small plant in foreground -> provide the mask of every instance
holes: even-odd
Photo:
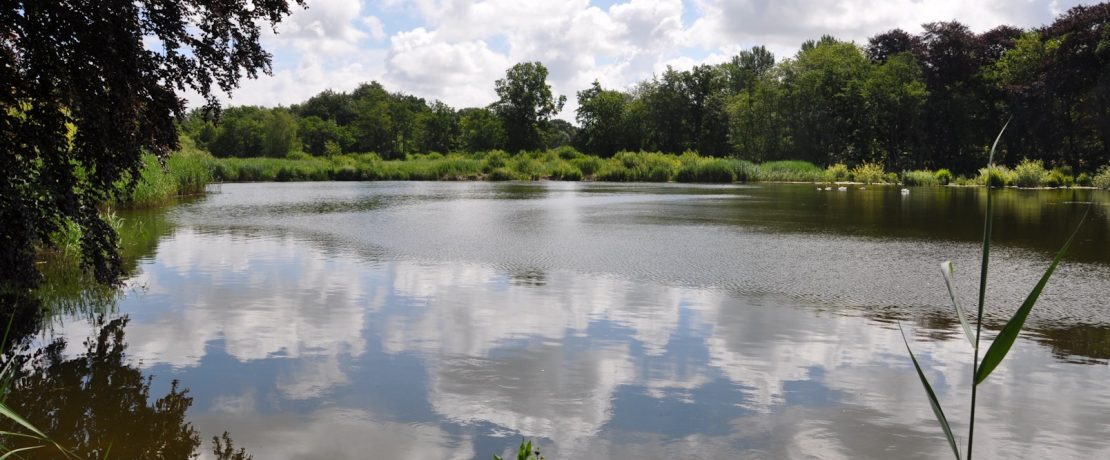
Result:
[[[527,441],[522,440],[518,450],[516,460],[544,460],[544,456],[540,455],[540,451],[536,448],[534,449],[531,441]],[[503,458],[497,455],[493,455],[493,460],[504,460]]]
[[[903,331],[902,333],[907,351],[927,395],[932,409],[957,460],[964,458],[971,460],[973,452],[977,388],[1004,359],[1023,327],[1025,321],[1049,279],[1068,250],[1088,213],[1083,215],[1076,229],[1061,248],[1043,275],[1022,304],[998,334],[981,360],[979,354],[991,241],[993,208],[992,187],[988,186],[983,239],[977,315],[974,333],[954,286],[954,266],[948,261],[941,264],[943,274],[950,298],[955,309],[962,328],[974,351],[972,390],[966,457],[962,456],[954,434],[934,391],[912,351]],[[1006,126],[1003,127],[991,148],[987,171],[992,171],[994,152]]]

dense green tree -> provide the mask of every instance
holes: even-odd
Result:
[[[210,0],[120,0],[89,2],[45,0],[9,0],[0,4],[0,96],[0,220],[0,297],[5,305],[37,283],[36,246],[50,243],[51,235],[68,222],[74,222],[82,228],[82,261],[103,282],[115,282],[121,275],[116,234],[97,209],[116,194],[122,181],[127,194],[137,181],[144,151],[164,157],[178,146],[178,122],[186,115],[180,92],[191,89],[207,99],[212,109],[218,107],[214,89],[231,92],[243,76],[253,77],[269,70],[271,56],[260,47],[261,28],[278,22],[290,12],[288,0],[245,3]]]
[[[210,151],[217,157],[243,157],[262,156],[266,154],[265,147],[268,121],[270,117],[268,109],[254,106],[240,106],[227,109],[221,115],[220,121],[215,130],[216,134],[209,144]]]
[[[611,156],[619,150],[627,148],[626,129],[625,123],[627,106],[631,100],[631,96],[619,91],[602,89],[599,82],[595,80],[590,88],[577,92],[578,107],[576,111],[576,119],[580,127],[579,145],[585,152],[606,157]]]
[[[911,52],[918,50],[921,44],[918,38],[901,29],[892,29],[892,30],[879,34],[869,38],[866,53],[868,59],[874,63],[881,64],[887,61],[889,57],[902,53]]]
[[[742,51],[728,62],[720,65],[726,76],[729,90],[734,94],[751,87],[761,78],[773,69],[775,64],[775,56],[763,46],[756,46],[748,50]]]
[[[326,154],[325,146],[331,143],[341,151],[349,150],[355,141],[346,127],[339,126],[335,120],[330,119],[326,120],[314,115],[300,119],[297,134],[303,145],[303,150],[313,155],[322,155]]]
[[[468,151],[478,152],[505,148],[507,135],[500,119],[491,110],[483,108],[471,108],[460,111],[460,120],[459,124],[460,134],[460,145]]]
[[[868,126],[864,88],[871,66],[860,49],[852,43],[842,42],[826,38],[804,47],[795,58],[783,63],[783,82],[786,93],[792,142],[792,157],[809,160],[819,164],[839,162],[854,163],[872,160],[866,136]]]
[[[544,124],[561,110],[566,100],[565,96],[554,97],[546,81],[548,69],[539,62],[518,63],[508,70],[505,77],[496,81],[495,89],[499,98],[492,106],[493,111],[501,118],[507,136],[506,146],[509,150],[514,151],[535,149],[541,147],[541,130]]]
[[[274,157],[284,157],[293,151],[297,143],[297,122],[288,110],[280,108],[270,111],[266,114],[262,146],[263,155]]]
[[[756,80],[750,85],[729,99],[727,108],[729,115],[729,141],[734,152],[741,158],[759,162],[770,160],[785,159],[790,148],[790,139],[787,127],[788,114],[784,107],[785,99],[783,88],[777,77],[769,74]]]
[[[440,101],[435,101],[423,119],[423,133],[421,150],[427,152],[449,152],[455,150],[456,140],[459,136],[460,130],[459,116],[453,108]]]
[[[924,161],[914,155],[914,150],[922,141],[915,136],[921,131],[922,109],[928,96],[920,67],[911,53],[903,52],[886,57],[881,64],[874,67],[864,85],[872,139],[874,155],[872,159],[881,161],[887,170],[907,170]]]

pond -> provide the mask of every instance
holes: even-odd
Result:
[[[972,188],[915,188],[907,196],[888,186],[823,191],[809,185],[708,186],[586,183],[224,183],[203,199],[160,212],[125,216],[145,228],[134,276],[118,298],[57,308],[36,343],[45,349],[22,393],[10,397],[31,419],[47,421],[60,439],[84,440],[89,432],[137,450],[155,444],[162,454],[213,458],[210,439],[223,433],[256,459],[485,458],[513,450],[522,438],[537,440],[546,458],[952,458],[901,340],[901,324],[960,437],[966,437],[971,351],[948,300],[938,264],[953,260],[964,304],[974,305],[986,191]],[[986,330],[991,338],[1029,291],[1093,200],[1090,215],[1007,359],[980,388],[975,451],[996,458],[1110,458],[1110,193],[1090,190],[1031,191],[1001,190],[997,198]]]

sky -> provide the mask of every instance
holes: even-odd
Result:
[[[483,106],[495,101],[494,84],[515,63],[540,60],[549,70],[549,81],[555,93],[568,96],[568,104],[558,117],[573,120],[576,93],[597,79],[605,88],[626,88],[670,67],[682,70],[704,63],[720,63],[750,46],[765,45],[780,59],[794,55],[802,42],[826,34],[863,44],[869,36],[897,27],[917,34],[922,23],[956,19],[980,33],[1002,24],[1029,28],[1051,23],[1055,16],[1077,4],[1097,2],[1073,0],[634,0],[380,0],[307,0],[308,9],[298,9],[272,32],[264,33],[263,46],[273,54],[273,75],[244,81],[235,93],[221,98],[228,105],[290,106],[326,89],[349,91],[364,82],[379,81],[390,91],[400,91],[433,101],[441,100],[457,108]],[[202,100],[194,95],[187,97],[195,107]]]

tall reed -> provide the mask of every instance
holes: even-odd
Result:
[[[967,319],[967,315],[959,299],[954,282],[954,267],[950,261],[943,262],[941,266],[947,289],[961,326],[973,350],[972,382],[966,456],[962,456],[952,428],[931,385],[926,377],[903,332],[902,336],[912,362],[925,391],[932,409],[957,460],[964,458],[971,460],[973,454],[977,396],[979,386],[1004,359],[1024,325],[1025,321],[1051,276],[1070,247],[1075,237],[1090,211],[1089,207],[1072,233],[1030,293],[1001,330],[980,360],[980,348],[988,275],[993,219],[993,184],[988,180],[986,206],[982,244],[982,252],[976,321],[974,333]],[[994,171],[993,159],[999,140],[1010,122],[1006,122],[992,146],[986,171]]]

